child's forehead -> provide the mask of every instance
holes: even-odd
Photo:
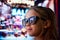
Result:
[[[40,16],[37,12],[33,10],[29,10],[26,14],[25,17],[36,16]]]

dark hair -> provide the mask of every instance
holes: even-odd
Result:
[[[46,20],[50,20],[51,22],[51,26],[48,28],[43,30],[44,34],[43,32],[44,40],[57,40],[58,38],[58,33],[56,27],[57,29],[56,24],[56,16],[54,12],[49,8],[39,6],[35,6],[33,7],[32,7],[28,10],[32,10],[32,9],[37,12],[40,16]]]

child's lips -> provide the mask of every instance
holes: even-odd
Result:
[[[32,28],[27,29],[30,30],[32,30]]]

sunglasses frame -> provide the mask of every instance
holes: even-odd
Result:
[[[29,23],[31,25],[32,23],[32,25],[37,23],[38,19],[41,19],[37,16],[33,16],[27,19],[28,18],[24,18],[22,21],[22,25],[25,26],[26,26],[26,23]]]

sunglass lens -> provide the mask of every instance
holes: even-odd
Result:
[[[22,21],[22,25],[25,26],[26,22],[26,19],[23,19]]]
[[[34,24],[36,20],[36,18],[35,17],[31,17],[30,20],[30,24]]]
[[[26,26],[26,23],[30,23],[29,20],[30,19],[23,19],[22,21],[22,25],[25,26]]]

